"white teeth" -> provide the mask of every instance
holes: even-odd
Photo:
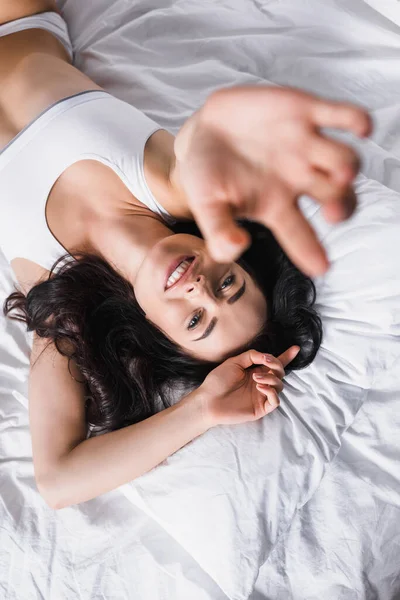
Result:
[[[182,261],[169,277],[167,283],[166,288],[170,287],[179,280],[188,269],[191,264],[193,261],[193,259],[189,260],[186,260]]]

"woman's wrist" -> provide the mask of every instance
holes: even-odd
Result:
[[[191,418],[198,422],[200,430],[200,434],[205,432],[217,424],[214,420],[210,408],[210,399],[208,394],[200,387],[191,392],[180,401],[190,407],[191,414]]]

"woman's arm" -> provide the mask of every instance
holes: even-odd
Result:
[[[58,509],[85,501],[123,485],[153,468],[186,444],[215,425],[241,423],[261,418],[276,408],[279,403],[277,392],[282,390],[283,367],[295,357],[299,349],[293,346],[277,359],[252,350],[227,360],[209,374],[202,385],[173,406],[141,422],[110,433],[86,439],[84,387],[78,372],[69,373],[67,360],[45,341],[35,337],[32,353],[29,394],[30,424],[35,474],[38,489],[51,508]]]
[[[209,426],[203,414],[200,393],[190,394],[175,405],[141,422],[110,433],[86,439],[84,385],[78,382],[83,380],[75,368],[72,377],[68,369],[68,360],[57,352],[54,346],[47,347],[48,341],[35,338],[32,354],[32,363],[29,386],[29,407],[35,477],[39,491],[51,508],[58,509],[85,501],[118,487],[134,479],[157,465],[187,443],[207,430]]]

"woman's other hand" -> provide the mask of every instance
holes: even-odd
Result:
[[[327,257],[314,231],[298,208],[297,200],[300,195],[307,194],[322,204],[325,218],[333,223],[351,216],[356,204],[352,182],[360,167],[356,152],[348,146],[323,135],[320,128],[335,128],[349,131],[362,138],[371,132],[371,120],[366,111],[353,105],[326,101],[295,89],[264,86],[243,86],[222,89],[210,95],[202,108],[187,121],[176,137],[174,150],[176,155],[175,174],[184,194],[190,211],[201,230],[215,259],[224,262],[235,260],[249,245],[249,235],[235,223],[235,219],[242,218],[257,221],[270,228],[293,262],[308,275],[315,276],[324,273],[328,266]]]
[[[293,360],[300,350],[298,346],[292,346],[277,358],[254,350],[247,351],[235,357],[230,358],[213,370],[206,378],[196,393],[197,398],[201,398],[204,418],[208,427],[224,424],[236,424],[256,420],[272,412],[279,404],[278,393],[282,391],[283,387],[284,368]]]

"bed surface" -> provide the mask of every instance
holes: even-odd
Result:
[[[357,183],[361,209],[351,221],[335,229],[324,223],[314,202],[303,198],[302,207],[328,248],[333,267],[327,276],[317,281],[318,301],[325,328],[325,340],[316,361],[307,370],[289,375],[280,410],[258,423],[211,430],[139,480],[83,505],[54,512],[47,508],[35,489],[28,424],[26,377],[30,342],[20,326],[0,318],[0,597],[9,600],[119,599],[270,600],[394,600],[400,597],[400,414],[400,290],[398,262],[399,251],[400,199],[400,7],[396,1],[328,0],[146,0],[82,3],[77,0],[59,1],[69,26],[77,65],[103,87],[142,110],[173,133],[214,88],[237,83],[272,83],[298,86],[327,96],[362,103],[372,111],[376,126],[372,139],[357,145],[363,157],[363,171]],[[0,301],[12,288],[11,272],[0,254]]]

